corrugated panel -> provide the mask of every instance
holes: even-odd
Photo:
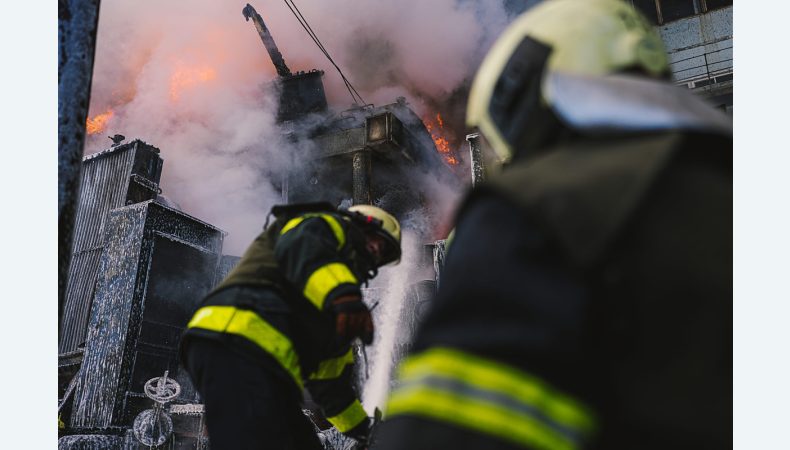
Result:
[[[63,354],[72,351],[84,341],[88,320],[89,311],[92,301],[97,271],[102,251],[102,247],[72,256],[69,275],[70,281],[67,287],[66,298],[72,300],[65,304],[64,311],[63,328],[64,332],[60,344],[59,353]]]
[[[129,148],[104,155],[98,158],[86,159],[83,166],[79,206],[76,224],[77,233],[75,237],[73,253],[77,254],[82,251],[91,249],[101,246],[106,215],[109,210],[117,207],[124,206],[134,155],[133,146]]]
[[[78,345],[84,341],[97,270],[103,244],[105,220],[109,210],[125,205],[128,186],[135,155],[136,141],[98,154],[86,157],[83,161],[80,195],[75,226],[72,261],[70,267],[62,324],[62,332],[59,351],[62,353],[76,350]]]

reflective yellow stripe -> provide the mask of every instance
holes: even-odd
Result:
[[[395,390],[387,405],[387,417],[405,414],[427,417],[455,424],[467,428],[494,435],[500,438],[530,448],[571,450],[575,448],[574,442],[564,438],[528,415],[517,414],[493,404],[475,399],[471,399],[427,387],[419,387],[408,390]]]
[[[436,348],[409,358],[401,366],[398,386],[388,402],[387,412],[390,416],[404,414],[428,416],[487,433],[525,446],[548,449],[576,449],[585,435],[594,429],[593,417],[585,407],[565,396],[553,391],[541,380],[508,366],[450,349]]]
[[[320,310],[323,308],[323,304],[326,297],[332,290],[341,284],[348,283],[357,284],[357,280],[351,271],[345,264],[339,263],[331,263],[319,268],[310,275],[304,288],[303,295]]]
[[[341,375],[345,367],[350,364],[353,364],[354,360],[352,351],[350,348],[347,353],[342,356],[322,361],[319,365],[318,369],[310,376],[310,380],[325,380],[337,378]]]
[[[273,327],[252,311],[239,309],[232,306],[207,306],[199,309],[186,327],[191,328],[199,328],[219,332],[239,335],[253,342],[275,358],[289,373],[300,388],[302,387],[302,380],[298,357],[289,338]]]
[[[352,429],[368,417],[359,400],[354,400],[348,407],[339,414],[335,416],[329,417],[327,419],[336,429],[342,433],[344,433]]]
[[[283,228],[281,229],[280,234],[282,235],[299,225],[301,222],[305,220],[306,216],[302,216],[304,217],[299,217],[289,220]]]
[[[345,234],[341,225],[336,218],[328,214],[306,214],[306,215],[289,220],[281,230],[280,233],[282,235],[299,225],[303,221],[308,218],[315,217],[321,217],[331,228],[338,243],[338,249],[342,248],[345,243]]]
[[[430,374],[437,374],[459,380],[474,386],[509,396],[528,404],[539,404],[544,413],[559,423],[579,428],[590,428],[594,425],[590,413],[581,405],[564,395],[553,391],[541,380],[512,367],[449,348],[435,348],[405,360],[400,369],[401,378],[407,378]]]
[[[338,242],[338,249],[342,248],[345,243],[345,234],[342,227],[336,218],[330,215],[326,214],[319,214],[325,220],[332,230]]]

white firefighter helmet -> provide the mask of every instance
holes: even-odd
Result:
[[[483,62],[474,80],[470,93],[467,111],[467,126],[478,127],[501,159],[507,161],[512,157],[515,147],[521,144],[524,136],[541,132],[540,128],[543,123],[539,114],[549,111],[552,102],[542,84],[546,76],[556,72],[577,75],[602,76],[619,72],[635,72],[649,77],[668,78],[669,70],[666,53],[659,35],[653,27],[633,6],[622,0],[546,0],[517,18],[497,40]]]
[[[381,208],[375,206],[364,204],[349,206],[348,211],[353,214],[357,215],[363,223],[372,225],[364,231],[371,230],[385,239],[387,245],[382,256],[381,266],[391,263],[398,263],[401,256],[401,227],[399,221],[393,216]]]

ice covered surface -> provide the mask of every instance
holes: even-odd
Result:
[[[130,440],[126,437],[101,435],[73,435],[61,437],[58,441],[58,450],[136,450],[136,443]]]
[[[133,432],[136,439],[145,445],[150,446],[158,446],[164,444],[172,434],[173,430],[173,423],[169,416],[163,411],[157,408],[142,411],[133,422]]]
[[[339,432],[334,428],[330,428],[326,430],[318,432],[319,439],[324,446],[324,450],[352,450],[356,449],[357,442],[353,439],[345,436]]]
[[[144,317],[146,311],[153,311],[157,305],[171,312],[157,316],[156,323],[185,323],[192,308],[189,303],[198,301],[213,281],[216,262],[222,246],[222,232],[216,228],[152,201],[148,201],[113,210],[108,217],[108,234],[97,281],[81,374],[74,395],[74,409],[70,425],[78,427],[103,427],[128,424],[126,417],[140,411],[129,400],[141,397],[140,387],[129,384],[136,366],[142,370],[139,347],[142,325],[152,320]],[[194,401],[190,382],[180,372],[174,374],[185,390],[182,396],[185,401]],[[145,375],[161,374],[166,366],[145,368]],[[172,264],[173,259],[181,257],[188,253],[198,259],[183,259],[177,267]],[[157,341],[174,349],[177,344],[177,338]],[[178,299],[183,308],[172,310],[173,299]],[[185,273],[188,261],[194,273]],[[170,335],[177,336],[179,331],[174,327]],[[175,272],[169,272],[167,267],[174,267]],[[141,371],[136,378],[144,376]]]

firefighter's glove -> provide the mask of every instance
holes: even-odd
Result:
[[[368,345],[372,343],[374,330],[372,318],[369,310],[358,295],[349,295],[339,297],[331,302],[333,312],[335,316],[336,331],[337,335],[349,341],[358,336],[364,344]]]
[[[354,449],[365,449],[368,447],[371,428],[371,422],[370,418],[367,418],[350,430],[349,430],[342,434],[348,437],[352,438],[357,441],[357,445]]]

